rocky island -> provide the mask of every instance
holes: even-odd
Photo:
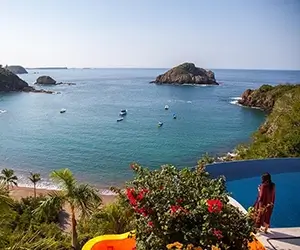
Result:
[[[52,91],[40,89],[36,89],[28,85],[24,80],[20,79],[17,75],[13,73],[9,70],[5,68],[0,67],[0,92],[20,91],[26,92],[45,93],[53,94],[54,92]]]
[[[196,67],[195,64],[191,63],[184,63],[182,64],[177,66],[169,70],[165,73],[161,75],[157,76],[155,80],[150,83],[163,84],[198,84],[219,85],[216,81],[214,73],[210,70],[208,70],[201,68]]]
[[[17,65],[12,65],[10,66],[6,66],[5,68],[11,72],[15,74],[26,74],[28,73],[24,67]]]
[[[35,84],[42,85],[57,85],[64,84],[71,85],[75,85],[75,83],[71,83],[55,82],[57,81],[52,78],[53,77],[47,76],[42,76],[38,77],[35,83]]]

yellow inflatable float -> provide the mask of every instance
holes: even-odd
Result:
[[[134,231],[130,232],[129,232],[122,234],[105,235],[96,237],[90,240],[83,246],[82,250],[136,250],[136,244],[135,235]]]
[[[135,232],[133,231],[122,234],[105,235],[96,237],[90,240],[83,246],[82,250],[136,250],[136,247]],[[249,250],[265,250],[265,248],[255,237],[254,240],[247,246],[249,246]]]

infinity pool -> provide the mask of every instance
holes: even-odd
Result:
[[[260,175],[265,172],[271,173],[273,182],[276,184],[276,200],[271,222],[271,227],[293,227],[300,226],[300,158],[296,158],[292,159],[276,159],[253,161],[230,162],[214,164],[207,167],[208,172],[215,177],[223,174],[227,180],[227,189],[237,201],[247,209],[248,207],[253,205],[257,197],[257,187],[261,182]]]

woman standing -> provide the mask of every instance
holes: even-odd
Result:
[[[256,219],[256,224],[258,228],[265,227],[264,232],[266,233],[270,226],[270,221],[275,201],[275,185],[272,181],[271,179],[271,175],[268,173],[266,173],[262,175],[262,182],[260,186],[259,184],[258,191],[258,197],[256,202],[254,206],[257,211],[258,211],[258,215]]]

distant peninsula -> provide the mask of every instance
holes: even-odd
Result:
[[[157,76],[155,80],[150,82],[151,83],[162,84],[177,84],[181,85],[184,84],[215,85],[219,85],[216,81],[214,73],[210,70],[208,70],[201,68],[196,67],[194,63],[190,63],[186,62],[171,69],[164,73],[164,74]]]
[[[10,66],[6,66],[5,68],[11,72],[15,74],[26,74],[28,73],[24,67],[17,65],[12,65]]]
[[[51,70],[64,69],[65,70],[69,68],[66,67],[36,67],[32,68],[28,68],[26,69],[33,70],[37,70],[35,69],[42,70]]]

